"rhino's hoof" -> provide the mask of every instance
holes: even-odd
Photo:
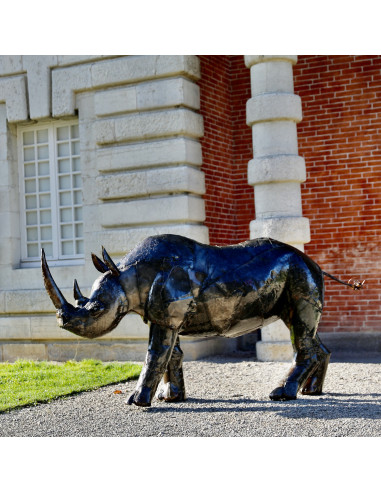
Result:
[[[298,384],[293,382],[289,382],[282,386],[276,388],[271,392],[269,396],[271,400],[275,401],[279,401],[296,400],[297,396],[298,388]]]
[[[135,391],[126,399],[126,404],[131,405],[133,404],[137,406],[143,407],[147,407],[151,406],[151,402],[145,398],[142,397],[142,395],[138,395]]]
[[[312,376],[314,377],[309,378],[309,379],[304,387],[301,392],[304,395],[313,396],[317,396],[322,395],[322,385],[318,377]]]
[[[178,402],[186,400],[185,396],[185,392],[180,390],[177,386],[171,383],[166,383],[160,390],[157,396],[157,397],[160,401],[171,402]]]

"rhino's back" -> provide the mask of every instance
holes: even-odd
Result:
[[[149,263],[165,260],[178,260],[187,265],[191,260],[196,270],[204,271],[206,266],[211,266],[213,271],[215,267],[225,268],[230,270],[249,261],[253,258],[276,250],[280,248],[292,248],[282,243],[268,238],[262,238],[246,241],[238,244],[226,246],[214,246],[203,244],[197,241],[183,236],[169,234],[150,236],[137,245],[133,250],[126,255],[120,264],[120,268],[127,267],[132,264],[144,262]]]
[[[226,246],[212,246],[200,243],[192,239],[177,235],[165,234],[146,238],[124,257],[118,267],[123,271],[133,264],[140,265],[143,270],[148,269],[153,272],[168,270],[174,267],[180,267],[201,274],[207,283],[212,283],[216,281],[230,278],[232,273],[236,271],[238,278],[243,271],[261,276],[260,272],[264,269],[264,277],[269,268],[274,269],[280,268],[284,262],[299,264],[298,268],[307,271],[314,272],[317,276],[321,276],[321,271],[319,266],[305,254],[293,247],[281,242],[268,238],[262,238],[251,240],[234,245]]]
[[[275,250],[284,245],[280,243],[276,243],[266,238],[262,238],[228,246],[210,246],[196,245],[194,267],[196,271],[201,271],[207,274],[208,278],[212,281],[230,274],[245,265],[255,262],[260,262],[262,257],[266,257],[273,254],[278,255]]]
[[[140,243],[131,251],[125,256],[119,265],[122,270],[132,264],[139,264],[143,263],[150,264],[160,264],[164,261],[170,261],[181,260],[185,262],[188,262],[194,258],[196,243],[201,247],[209,247],[188,238],[176,235],[167,234],[163,235],[151,236],[145,239]]]

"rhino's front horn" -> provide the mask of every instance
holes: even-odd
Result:
[[[61,309],[63,306],[68,304],[62,293],[56,284],[49,270],[45,255],[44,248],[41,251],[41,262],[43,278],[45,287],[56,309]]]

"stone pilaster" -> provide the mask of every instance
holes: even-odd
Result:
[[[250,223],[250,238],[270,237],[292,245],[302,250],[304,243],[310,242],[309,220],[302,216],[302,210],[300,184],[306,179],[305,162],[298,154],[297,134],[296,125],[302,118],[301,100],[294,92],[292,65],[297,62],[297,56],[275,55],[246,55],[245,60],[246,66],[250,68],[252,97],[247,103],[247,124],[252,127],[254,158],[249,162],[248,173],[248,181],[254,188],[256,218]],[[293,356],[288,329],[280,321],[262,329],[262,341],[257,344],[257,355],[260,360],[288,360]]]

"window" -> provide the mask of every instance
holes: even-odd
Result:
[[[46,124],[20,127],[18,131],[20,174],[22,229],[21,233],[22,247],[22,262],[34,262],[39,260],[41,248],[44,248],[46,255],[52,260],[78,259],[83,257],[82,189],[78,123],[65,121]]]

